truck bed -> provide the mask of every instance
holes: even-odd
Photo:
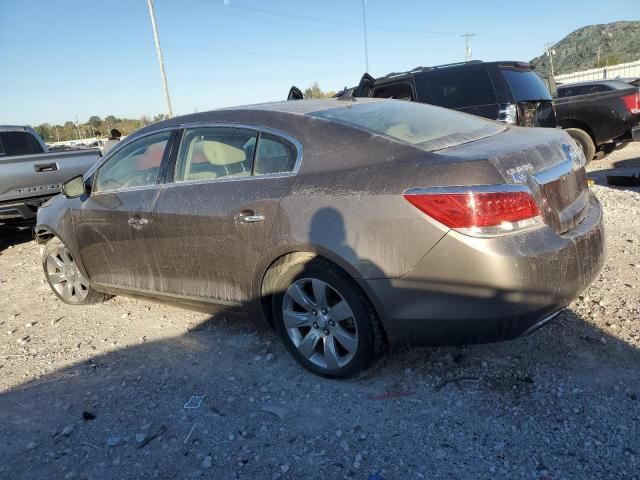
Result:
[[[47,199],[59,193],[64,182],[75,176],[83,174],[99,159],[99,152],[96,148],[87,150],[71,151],[0,157],[0,223],[30,220],[35,218],[35,212],[38,205]]]

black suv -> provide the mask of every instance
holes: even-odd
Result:
[[[471,61],[469,62],[431,67],[420,67],[404,73],[392,73],[383,77],[376,79],[365,73],[357,87],[343,91],[339,95],[345,95],[403,99],[437,105],[520,126],[556,127],[556,119],[552,96],[543,80],[534,71],[529,63],[510,61],[491,62]]]

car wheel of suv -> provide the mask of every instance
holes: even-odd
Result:
[[[351,376],[368,368],[384,349],[384,338],[379,320],[371,304],[362,290],[344,271],[325,259],[315,258],[308,262],[291,265],[277,278],[273,305],[273,315],[278,333],[293,357],[307,369],[317,374],[330,377],[344,377]]]
[[[52,290],[64,303],[77,305],[97,303],[110,298],[110,296],[96,291],[91,287],[89,283],[80,272],[71,254],[68,249],[58,238],[54,237],[46,243],[43,252],[42,259],[45,276]]]
[[[565,131],[575,140],[582,150],[585,156],[587,165],[593,160],[595,153],[596,148],[594,143],[589,134],[583,130],[575,128],[569,128]]]

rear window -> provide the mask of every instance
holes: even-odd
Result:
[[[558,87],[558,97],[568,97],[573,96],[590,94],[604,92],[613,90],[613,88],[607,85],[603,84],[592,84],[588,85],[581,85],[562,87]]]
[[[488,73],[485,69],[477,69],[475,70],[468,70],[443,74],[435,74],[426,76],[428,86],[432,99],[432,103],[438,105],[449,108],[461,108],[493,104],[497,103],[496,95],[492,82]]]
[[[41,146],[29,132],[0,132],[0,142],[3,146],[4,154],[8,156],[43,153],[43,149]]]
[[[446,109],[419,103],[396,100],[383,101],[357,104],[310,113],[310,115],[350,125],[428,149],[435,150],[497,134],[506,128],[481,118]]]
[[[506,80],[509,84],[516,101],[529,101],[552,100],[550,92],[542,79],[533,71],[524,69],[506,68],[502,68],[501,70]]]

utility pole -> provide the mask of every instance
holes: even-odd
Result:
[[[362,0],[362,12],[363,20],[364,38],[365,60],[366,72],[369,72],[368,46],[367,37],[366,14],[366,0]]]
[[[471,60],[472,56],[472,50],[470,44],[470,38],[476,35],[473,33],[467,33],[460,36],[465,38],[465,62],[469,62]]]
[[[555,50],[552,48],[554,44],[553,42],[549,42],[545,44],[546,55],[549,57],[550,62],[551,74],[552,77],[555,77],[554,70],[553,59],[553,55],[555,55]]]
[[[157,54],[160,70],[166,105],[166,112],[169,119],[173,116],[171,103],[165,71],[163,58],[161,50],[155,15],[154,9],[153,0],[147,0],[151,21],[154,37]]]
[[[79,139],[82,139],[82,137],[79,126],[78,117],[76,113],[75,118],[76,122],[76,127]]]

